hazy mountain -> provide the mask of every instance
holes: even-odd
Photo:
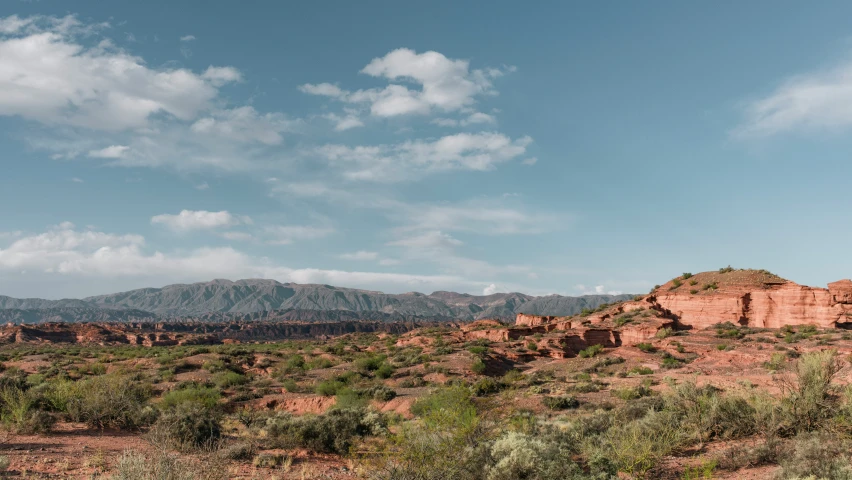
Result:
[[[139,322],[156,321],[161,318],[151,313],[133,309],[107,309],[90,306],[85,307],[60,307],[17,309],[13,308],[0,309],[0,323],[29,324],[51,322],[77,323],[92,322]]]
[[[0,295],[0,309],[35,309],[58,308],[85,308],[93,306],[84,300],[74,299],[48,300],[33,298],[19,299]]]
[[[324,311],[330,316],[348,315],[341,312],[378,312],[390,315],[394,318],[422,318],[472,320],[484,318],[513,319],[518,312],[547,315],[569,315],[610,302],[627,299],[632,296],[591,295],[576,297],[551,296],[536,297],[519,293],[503,293],[481,296],[440,291],[428,295],[420,293],[388,294],[372,291],[313,284],[280,283],[273,280],[250,279],[237,281],[221,280],[200,283],[171,285],[161,288],[147,288],[74,300],[15,299],[8,297],[0,297],[0,309],[36,310],[41,309],[76,308],[86,318],[93,318],[99,315],[85,309],[134,310],[138,312],[126,317],[144,317],[148,312],[164,317],[202,317],[213,313],[224,314],[244,314],[273,311],[288,311],[295,312]],[[64,318],[73,315],[71,309],[52,313],[50,318]],[[34,318],[40,316],[32,313],[18,313],[16,318]],[[357,315],[359,319],[379,320],[373,315]],[[113,321],[124,321],[121,315],[112,312]],[[314,320],[317,315],[306,315]],[[8,313],[0,319],[10,317]],[[297,316],[293,313],[284,316]]]

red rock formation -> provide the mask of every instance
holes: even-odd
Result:
[[[530,327],[542,325],[552,323],[562,317],[550,316],[544,316],[524,314],[521,313],[516,316],[515,326],[526,326]]]
[[[830,283],[828,289],[804,286],[775,277],[771,278],[757,277],[753,272],[751,282],[745,276],[754,271],[736,271],[725,274],[712,272],[697,275],[713,281],[701,280],[694,283],[713,287],[689,290],[684,286],[675,286],[671,281],[644,299],[654,308],[669,313],[682,325],[697,328],[706,328],[718,323],[727,322],[749,326],[768,328],[812,324],[822,328],[835,328],[840,323],[845,323],[852,312],[852,281],[846,280]],[[733,275],[731,282],[725,283],[726,275]]]
[[[654,338],[659,331],[664,328],[674,328],[674,321],[658,319],[654,319],[639,323],[625,325],[619,332],[621,343],[623,345],[634,345],[648,341]]]

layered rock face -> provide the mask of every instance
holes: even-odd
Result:
[[[700,329],[724,322],[760,328],[781,328],[788,325],[792,326],[812,324],[822,328],[833,328],[852,320],[852,282],[845,280],[830,284],[828,289],[803,286],[790,281],[769,283],[753,286],[729,286],[707,294],[696,294],[685,291],[666,291],[662,287],[658,293],[646,297],[646,301],[654,308],[666,311],[682,325]]]
[[[690,328],[703,329],[725,322],[759,328],[780,328],[799,325],[814,325],[821,328],[834,328],[852,325],[852,280],[843,280],[831,283],[825,288],[808,287],[783,279],[764,270],[736,270],[728,268],[715,272],[706,272],[694,275],[686,274],[659,287],[649,295],[635,301],[622,302],[583,316],[561,317],[518,314],[514,329],[522,334],[564,332],[562,337],[569,350],[577,351],[590,345],[619,346],[646,342],[665,328]]]

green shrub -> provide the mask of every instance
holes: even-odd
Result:
[[[55,422],[55,417],[48,413],[38,409],[38,399],[32,392],[22,390],[12,387],[7,387],[0,391],[0,417],[7,428],[22,434],[47,433]]]
[[[367,404],[367,400],[361,392],[345,387],[336,392],[334,408],[337,409],[364,408]]]
[[[119,458],[114,470],[114,474],[110,478],[114,480],[136,480],[145,479],[168,480],[192,480],[196,479],[213,480],[225,480],[228,476],[228,471],[221,463],[212,458],[206,458],[199,462],[186,461],[162,449],[154,449],[151,453],[145,454],[132,451],[125,451]]]
[[[838,406],[836,400],[836,389],[832,383],[841,368],[840,362],[836,359],[836,351],[832,350],[813,352],[802,355],[795,365],[792,378],[782,379],[782,386],[785,394],[782,400],[782,407],[786,415],[787,423],[797,432],[809,432],[818,429],[822,423],[836,413]]]
[[[298,385],[296,381],[292,379],[287,379],[282,382],[282,384],[283,388],[288,392],[292,393],[296,393],[300,390]]]
[[[345,387],[345,383],[335,380],[327,380],[318,383],[315,387],[315,393],[319,395],[326,396],[334,396],[339,391]]]
[[[686,280],[692,277],[694,275],[691,273],[683,273],[681,278],[684,280]]]
[[[493,437],[493,432],[478,415],[469,390],[460,386],[441,389],[417,401],[411,408],[412,413],[418,416],[421,421],[404,423],[390,438],[390,448],[384,450],[369,466],[372,478],[378,480],[409,479],[440,479],[469,480],[480,478],[485,466],[483,459],[486,452],[483,448]]]
[[[641,351],[647,353],[655,353],[658,349],[651,344],[649,343],[639,343],[635,346]]]
[[[579,352],[579,356],[582,358],[591,358],[601,353],[604,349],[603,345],[597,344],[588,347],[584,349]]]
[[[601,462],[610,463],[618,472],[623,472],[634,478],[645,478],[646,474],[663,458],[671,453],[681,444],[682,440],[676,424],[670,416],[664,412],[653,412],[645,417],[622,426],[609,429],[602,435],[600,447],[589,455]]]
[[[484,373],[486,369],[486,364],[482,361],[483,360],[479,358],[475,359],[471,366],[471,369],[473,373],[478,374],[482,374]]]
[[[228,388],[244,384],[248,382],[248,378],[241,374],[231,371],[222,371],[213,375],[212,380],[214,384],[221,388]]]
[[[192,385],[185,388],[170,391],[163,395],[162,399],[159,405],[162,409],[171,409],[183,404],[196,404],[206,409],[214,409],[218,404],[222,394],[215,388]]]
[[[537,480],[578,479],[584,477],[582,470],[578,465],[570,460],[570,450],[558,442],[539,436],[528,435],[520,432],[511,431],[504,434],[491,445],[489,452],[494,464],[488,468],[488,480],[513,480],[524,479]]]
[[[152,428],[152,435],[157,436],[171,446],[181,450],[189,450],[201,447],[210,446],[221,437],[220,415],[214,410],[207,408],[196,402],[184,402],[162,413],[157,420]]]
[[[490,377],[486,377],[478,380],[471,386],[472,393],[476,396],[483,396],[495,393],[501,390],[503,386],[502,384]]]
[[[683,366],[683,362],[677,358],[670,356],[668,356],[662,359],[661,368],[666,369],[674,369],[679,368]]]
[[[109,374],[89,378],[78,381],[74,384],[71,395],[67,400],[66,408],[69,416],[73,421],[83,422],[93,428],[135,428],[149,423],[152,419],[152,409],[145,409],[147,400],[151,395],[150,385],[144,385],[128,377],[115,374]]]
[[[542,402],[546,407],[552,410],[560,410],[577,408],[579,406],[579,402],[576,398],[569,396],[560,396],[554,397],[546,396],[548,397],[543,397]]]
[[[487,347],[478,345],[473,345],[475,346],[470,346],[467,350],[475,355],[479,355],[479,356],[483,355],[487,353],[488,349]]]
[[[359,370],[366,372],[370,372],[378,370],[383,364],[386,358],[386,355],[369,355],[359,359],[355,361],[355,367]]]
[[[650,375],[654,373],[652,369],[642,366],[637,366],[628,370],[628,376],[637,375]]]
[[[849,445],[835,435],[825,432],[805,433],[795,437],[791,454],[783,457],[781,463],[782,469],[779,478],[783,479],[806,478],[812,478],[836,480],[852,480],[852,465],[850,464]]]
[[[611,392],[612,395],[622,400],[632,400],[637,399],[651,395],[653,393],[651,389],[647,387],[639,385],[641,386],[619,388],[621,389],[613,389]]]
[[[772,353],[770,361],[764,362],[763,366],[769,370],[774,371],[781,370],[784,366],[786,359],[786,355],[781,353]]]
[[[370,396],[374,399],[378,401],[382,401],[386,402],[392,400],[397,396],[396,392],[392,389],[383,385],[379,385],[372,388],[367,391]]]
[[[376,377],[383,379],[387,379],[391,377],[394,373],[395,369],[391,365],[387,363],[383,363],[375,372]]]
[[[674,331],[673,329],[669,327],[665,327],[665,328],[660,329],[656,332],[655,337],[659,339],[664,339],[673,335],[674,335]]]
[[[347,409],[345,410],[332,410],[322,415],[297,417],[287,414],[280,414],[268,419],[265,428],[268,436],[278,448],[307,448],[316,452],[327,453],[347,454],[355,439],[364,436],[374,434],[385,427],[381,415],[357,409]]]

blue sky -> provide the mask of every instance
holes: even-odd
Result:
[[[504,291],[572,295],[594,292],[641,292],[676,275],[727,266],[765,268],[804,284],[819,285],[850,275],[849,132],[852,128],[852,48],[849,3],[753,2],[659,2],[616,5],[540,1],[532,7],[514,2],[244,2],[222,1],[76,2],[44,0],[0,3],[0,294],[59,298],[218,278],[261,277],[398,292],[447,289],[476,293]]]

